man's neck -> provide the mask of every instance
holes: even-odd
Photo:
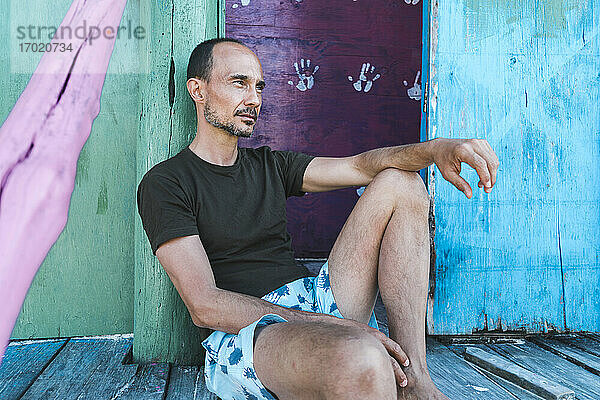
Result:
[[[221,130],[218,132],[213,133],[203,132],[197,132],[196,136],[189,146],[188,146],[197,156],[210,163],[222,166],[229,166],[234,164],[237,158],[238,150],[238,137],[233,136]]]

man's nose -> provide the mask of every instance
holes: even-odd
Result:
[[[260,96],[259,95],[255,89],[250,89],[246,97],[245,102],[246,105],[258,106],[261,102]]]

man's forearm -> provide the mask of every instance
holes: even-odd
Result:
[[[381,171],[387,168],[395,168],[408,171],[417,171],[430,165],[433,163],[432,148],[435,142],[435,139],[428,141],[419,143],[395,146],[379,148],[367,151],[354,156],[354,165],[361,171],[372,178]]]
[[[253,296],[216,288],[210,294],[210,298],[205,304],[203,309],[198,311],[195,317],[195,324],[199,326],[230,333],[238,334],[239,330],[257,320],[262,316],[266,314],[273,313],[277,314],[289,321],[313,321],[320,320],[334,322],[340,318],[331,315],[319,313],[298,310],[280,306]]]

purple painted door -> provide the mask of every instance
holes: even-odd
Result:
[[[420,0],[226,0],[226,35],[243,41],[260,57],[267,86],[263,95],[263,108],[253,138],[239,140],[242,147],[267,145],[276,150],[295,150],[319,156],[344,157],[379,147],[418,142],[420,137],[420,81],[421,59],[422,6]],[[297,257],[327,257],[335,240],[358,198],[356,187],[323,193],[308,193],[302,198],[291,198],[288,203],[288,225]]]

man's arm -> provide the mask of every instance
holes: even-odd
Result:
[[[338,189],[353,186],[363,186],[368,185],[377,173],[387,168],[395,168],[408,171],[417,171],[434,163],[438,166],[443,177],[465,193],[469,199],[472,195],[471,186],[459,175],[461,168],[461,163],[465,162],[475,168],[480,178],[479,187],[485,187],[485,191],[489,193],[495,184],[497,170],[499,163],[496,155],[486,140],[476,139],[452,139],[438,138],[426,142],[374,149],[353,156],[340,158],[326,157],[315,157],[308,166],[304,175],[302,190],[306,192],[319,192]]]
[[[158,248],[156,254],[181,297],[189,312],[195,325],[234,334],[238,334],[241,329],[249,325],[266,314],[274,313],[279,315],[289,322],[296,321],[305,321],[328,322],[351,327],[361,329],[377,338],[396,361],[408,366],[408,357],[398,343],[388,337],[380,331],[366,324],[350,319],[339,318],[332,315],[299,310],[283,307],[253,296],[238,293],[217,288],[209,261],[198,235],[192,235],[169,240]],[[395,363],[394,369],[399,383],[406,378],[399,365]]]
[[[217,288],[212,270],[206,253],[198,235],[193,235],[173,239],[166,242],[157,249],[156,256],[176,288],[188,310],[195,325],[225,332],[237,334],[239,330],[266,314],[275,313],[290,321],[310,321],[321,320],[340,323],[342,319],[330,315],[286,308],[256,297]]]

